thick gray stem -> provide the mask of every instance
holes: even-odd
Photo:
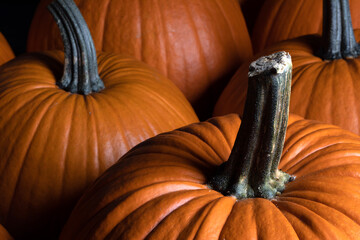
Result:
[[[326,60],[331,60],[345,58],[355,58],[359,56],[360,50],[359,46],[355,39],[353,29],[350,12],[350,9],[348,0],[323,0],[323,47],[322,51],[319,56]]]
[[[53,16],[59,28],[63,40],[65,56],[64,67],[64,73],[62,79],[57,82],[60,88],[70,92],[87,95],[93,92],[98,92],[104,89],[104,85],[98,74],[98,70],[96,52],[93,41],[86,23],[79,10],[73,0],[55,0],[47,7]]]
[[[238,134],[228,161],[221,165],[209,182],[210,187],[221,192],[226,195],[232,195],[238,198],[261,197],[270,199],[280,192],[284,190],[285,184],[292,179],[290,175],[284,173],[277,169],[281,157],[287,124],[290,94],[292,65],[290,54],[283,52],[279,52],[259,59],[250,64],[249,73],[249,80],[247,97],[242,122]]]

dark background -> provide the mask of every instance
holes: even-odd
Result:
[[[0,31],[5,37],[8,41],[12,48],[15,54],[18,55],[26,51],[26,43],[28,31],[37,5],[40,0],[21,0],[23,1],[15,0],[0,0]]]

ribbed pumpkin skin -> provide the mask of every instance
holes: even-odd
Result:
[[[289,40],[276,44],[257,55],[265,55],[282,50],[289,52],[292,58],[293,66],[293,71],[290,106],[290,112],[297,114],[307,119],[314,119],[323,122],[334,124],[358,134],[360,134],[360,107],[358,99],[360,99],[360,85],[359,81],[360,71],[360,58],[350,59],[345,60],[341,59],[330,61],[324,61],[320,58],[314,55],[314,51],[319,48],[321,41],[321,37],[312,35],[297,38],[293,40]],[[237,113],[242,114],[244,107],[246,96],[248,78],[247,74],[248,70],[248,64],[243,64],[233,77],[221,95],[214,109],[214,116],[218,116],[230,113]],[[358,42],[360,39],[360,30],[355,30],[354,33]]]
[[[9,234],[5,228],[0,224],[0,239],[3,240],[13,240],[13,239]]]
[[[288,184],[285,191],[275,199],[269,200],[258,198],[239,200],[209,189],[204,183],[213,170],[228,158],[240,124],[239,115],[231,114],[188,126],[171,132],[159,135],[144,142],[131,150],[117,163],[106,171],[85,193],[77,204],[64,228],[60,239],[228,239],[360,239],[360,213],[357,209],[360,203],[360,137],[334,126],[307,120],[291,115],[289,119],[288,130],[282,158],[279,168],[297,176],[296,180]]]
[[[280,41],[310,34],[321,34],[322,30],[322,25],[323,7],[322,0],[266,0],[263,5],[254,26],[251,38],[252,40],[254,52],[258,53],[268,46]],[[353,26],[355,28],[360,28],[360,0],[349,0]]]
[[[211,116],[206,112],[212,112],[213,106],[221,91],[241,63],[252,55],[252,47],[245,22],[237,0],[143,0],[139,1],[127,0],[75,0],[88,25],[98,51],[113,52],[134,56],[159,70],[179,87],[198,112]],[[52,0],[42,0],[39,5],[30,28],[28,40],[28,51],[35,51],[55,49],[62,49],[61,38],[52,18],[45,7]]]
[[[159,133],[183,126],[198,120],[191,106],[175,85],[152,68],[134,59],[105,54],[98,54],[99,74],[105,85],[105,90],[85,96],[66,92],[55,85],[55,78],[61,78],[63,53],[58,52],[50,52],[46,54],[36,54],[24,56],[3,65],[0,71],[0,190],[1,194],[0,209],[0,221],[14,237],[21,237],[37,239],[35,234],[46,234],[55,230],[50,227],[62,225],[86,186],[94,180],[131,148],[140,142]]]
[[[3,34],[0,31],[0,65],[4,64],[5,63],[15,57],[15,56],[9,44]]]

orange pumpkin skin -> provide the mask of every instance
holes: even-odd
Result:
[[[0,224],[0,239],[3,240],[13,240],[13,239],[4,227]]]
[[[210,117],[215,102],[224,87],[241,63],[252,55],[252,48],[249,34],[239,5],[238,0],[181,0],[143,0],[139,1],[127,0],[106,1],[90,0],[75,0],[88,25],[98,51],[112,52],[130,55],[158,69],[178,86],[193,105],[197,113]],[[51,0],[42,0],[39,5],[34,17],[29,33],[28,42],[28,51],[36,51],[56,49],[63,50],[60,35],[50,15],[45,8]]]
[[[1,65],[14,58],[15,56],[9,44],[6,39],[0,31],[0,65]]]
[[[42,54],[31,54],[17,58],[3,65],[0,69],[0,182],[1,201],[0,206],[0,221],[14,237],[38,238],[37,234],[47,234],[47,231],[54,233],[53,225],[61,226],[84,189],[133,146],[146,139],[162,132],[171,130],[198,120],[191,106],[174,84],[152,68],[134,59],[110,54],[98,54],[99,75],[105,84],[105,90],[85,96],[80,94],[71,94],[55,86],[55,79],[61,78],[64,56],[62,52],[55,51]]]
[[[292,58],[293,64],[293,71],[290,106],[290,112],[297,114],[307,119],[314,119],[323,122],[334,124],[358,134],[360,134],[360,106],[358,102],[360,89],[360,85],[357,84],[360,73],[360,58],[350,59],[340,59],[329,61],[324,61],[320,58],[314,55],[321,42],[320,36],[310,35],[278,43],[263,51],[258,55],[264,55],[282,50],[289,52]],[[222,93],[214,109],[214,116],[218,116],[230,113],[237,113],[242,114],[246,98],[248,65],[244,64],[238,70]],[[355,30],[354,33],[357,40],[360,41],[360,30]]]
[[[62,232],[60,239],[358,239],[360,235],[360,212],[356,209],[360,202],[360,137],[337,127],[303,119],[294,115],[290,115],[286,140],[279,168],[296,176],[295,181],[288,183],[284,192],[272,200],[257,198],[237,200],[233,197],[224,195],[207,187],[205,183],[207,176],[211,175],[215,168],[228,158],[241,122],[238,115],[230,114],[200,123],[196,123],[168,133],[161,134],[140,144],[127,153],[121,160],[106,171],[85,193],[77,204]]]
[[[314,34],[322,34],[322,25],[323,7],[322,0],[266,0],[261,9],[255,22],[251,38],[253,45],[254,52],[257,53],[277,42],[284,40],[290,39],[305,35]],[[352,21],[354,28],[360,28],[360,12],[358,11],[360,8],[360,0],[349,0],[351,11]]]

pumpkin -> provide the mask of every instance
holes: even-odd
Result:
[[[249,80],[249,91],[245,114],[242,120],[235,114],[216,117],[204,122],[192,124],[170,132],[161,134],[145,141],[133,148],[91,185],[80,199],[63,229],[60,239],[264,239],[357,239],[360,233],[360,213],[358,209],[360,202],[360,137],[352,133],[335,126],[304,119],[295,115],[287,117],[291,75],[291,61],[289,55],[282,53],[260,59],[254,63]],[[284,143],[286,125],[287,127],[286,138]]]
[[[0,31],[0,65],[4,64],[5,63],[15,57],[15,56],[9,44],[3,34]]]
[[[150,0],[133,1],[129,0],[100,1],[96,0],[75,0],[87,23],[94,39],[96,49],[102,51],[120,53],[133,56],[158,69],[178,86],[192,104],[199,116],[203,119],[210,117],[216,101],[224,87],[241,63],[252,55],[252,48],[249,34],[239,5],[238,0]],[[51,16],[44,9],[51,0],[42,0],[36,11],[29,31],[27,47],[27,51],[36,51],[52,49],[62,49],[60,36],[54,22],[50,21]]]
[[[62,226],[83,190],[132,147],[150,137],[198,121],[195,113],[184,96],[173,83],[154,69],[132,58],[112,54],[100,53],[96,54],[88,29],[75,4],[70,0],[54,1],[50,7],[63,34],[65,47],[65,57],[62,52],[56,51],[23,55],[3,65],[0,69],[0,189],[1,196],[0,209],[0,221],[15,238],[38,239],[46,239],[57,238]]]
[[[360,135],[360,111],[359,98],[360,86],[357,82],[360,75],[360,58],[356,56],[360,53],[358,45],[354,38],[348,8],[342,7],[340,12],[340,3],[327,9],[327,11],[337,11],[339,19],[341,14],[347,16],[341,26],[330,26],[332,19],[336,25],[342,22],[336,19],[336,14],[326,14],[330,19],[324,18],[327,27],[323,36],[313,35],[309,35],[286,41],[276,44],[260,53],[265,55],[282,50],[289,52],[291,54],[294,67],[293,68],[292,88],[290,112],[297,114],[307,119],[312,119],[340,126],[341,128],[349,130]],[[214,109],[214,116],[222,115],[228,113],[237,113],[242,114],[246,97],[247,80],[247,68],[244,64],[233,77],[221,95]],[[355,30],[354,32],[356,39],[360,40],[360,30]],[[332,27],[338,29],[338,31],[332,31]],[[345,35],[345,29],[349,30]],[[344,34],[340,33],[343,28]],[[342,2],[346,4],[347,0]]]
[[[316,34],[322,34],[322,17],[323,7],[322,0],[265,0],[255,22],[251,38],[253,45],[254,52],[258,53],[277,42],[298,37],[305,35]],[[360,12],[357,10],[360,9],[360,0],[350,0],[350,4],[353,23],[355,28],[360,28]]]
[[[5,240],[13,240],[13,239],[4,227],[0,224],[0,239]]]

